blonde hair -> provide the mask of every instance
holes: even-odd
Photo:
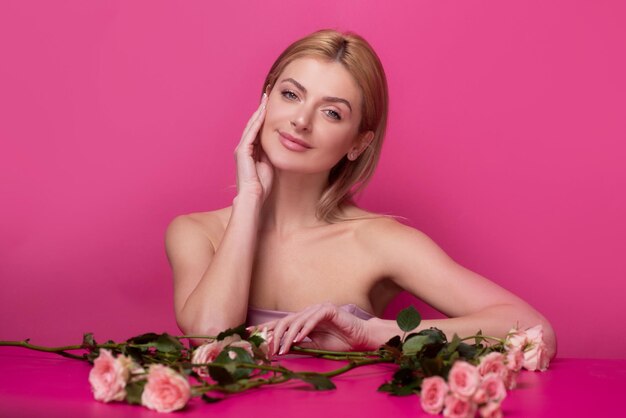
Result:
[[[352,203],[354,195],[363,189],[373,174],[379,158],[386,127],[388,107],[388,92],[386,79],[383,67],[378,57],[370,45],[360,36],[351,32],[343,33],[328,29],[315,32],[291,44],[277,59],[272,66],[264,82],[264,92],[266,86],[273,87],[278,78],[288,64],[299,58],[310,57],[341,63],[354,78],[362,93],[362,116],[359,128],[359,134],[371,131],[375,134],[370,144],[355,161],[351,161],[345,156],[330,170],[328,186],[323,193],[317,206],[316,213],[318,218],[330,222],[344,220],[340,215],[342,205]]]

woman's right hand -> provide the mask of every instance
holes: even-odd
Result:
[[[237,182],[238,196],[247,194],[260,199],[263,203],[270,193],[273,177],[273,168],[267,156],[262,148],[258,134],[265,118],[266,106],[268,99],[267,94],[264,94],[258,109],[254,113],[250,119],[244,131],[239,144],[235,150],[235,157],[237,169]]]

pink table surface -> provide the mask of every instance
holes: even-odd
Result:
[[[196,398],[183,410],[172,416],[191,417],[219,416],[224,417],[329,417],[333,416],[388,417],[414,417],[429,416],[420,409],[418,396],[394,397],[376,391],[377,387],[392,375],[393,365],[376,365],[354,370],[334,379],[338,389],[324,392],[308,390],[305,385],[299,383],[260,389],[237,395],[216,404],[207,404]],[[9,347],[0,347],[0,418],[57,417],[69,418],[78,417],[161,417],[166,416],[141,407],[115,403],[105,404],[93,400],[87,379],[90,368],[89,364],[56,355]],[[518,388],[510,392],[502,405],[506,417],[537,417],[622,416],[623,410],[621,399],[626,391],[626,360],[556,359],[547,372],[522,372],[518,381]],[[295,370],[312,370],[323,371],[340,367],[343,363],[309,358],[286,358],[280,363]]]

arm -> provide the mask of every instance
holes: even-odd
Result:
[[[264,118],[266,97],[250,120],[236,151],[238,195],[234,200],[230,217],[218,247],[212,244],[217,233],[212,237],[203,232],[191,215],[178,217],[170,225],[166,234],[166,249],[173,272],[176,319],[180,329],[186,334],[199,335],[213,335],[222,330],[245,322],[253,263],[256,245],[259,216],[262,204],[271,187],[272,169],[262,151],[256,150],[255,140]],[[255,153],[261,153],[260,159],[254,160]],[[218,219],[212,219],[216,225]]]
[[[401,287],[450,317],[450,319],[424,320],[418,329],[436,327],[440,329],[450,338],[456,333],[460,336],[474,335],[478,330],[482,330],[483,334],[503,338],[511,328],[517,325],[522,329],[539,324],[543,326],[549,356],[553,357],[556,352],[556,338],[550,323],[538,312],[523,300],[483,277],[457,264],[425,234],[390,219],[378,224],[383,228],[377,234],[373,242],[393,280]],[[373,343],[380,344],[395,335],[402,334],[395,322],[375,318],[368,322],[369,333]]]

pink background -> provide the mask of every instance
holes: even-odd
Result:
[[[33,342],[55,344],[79,342],[84,331],[92,331],[101,339],[116,339],[151,330],[176,332],[172,306],[171,278],[163,247],[164,229],[175,215],[229,205],[235,192],[232,151],[251,112],[255,109],[265,72],[286,44],[321,27],[351,29],[365,36],[380,54],[388,74],[391,102],[388,134],[379,170],[360,202],[368,209],[407,217],[406,222],[426,232],[458,261],[525,298],[552,321],[559,339],[561,357],[626,358],[626,303],[626,219],[626,120],[625,3],[621,1],[458,1],[379,1],[297,2],[286,1],[166,2],[2,1],[0,7],[0,339],[33,338]],[[387,312],[392,315],[411,299],[402,296]]]

